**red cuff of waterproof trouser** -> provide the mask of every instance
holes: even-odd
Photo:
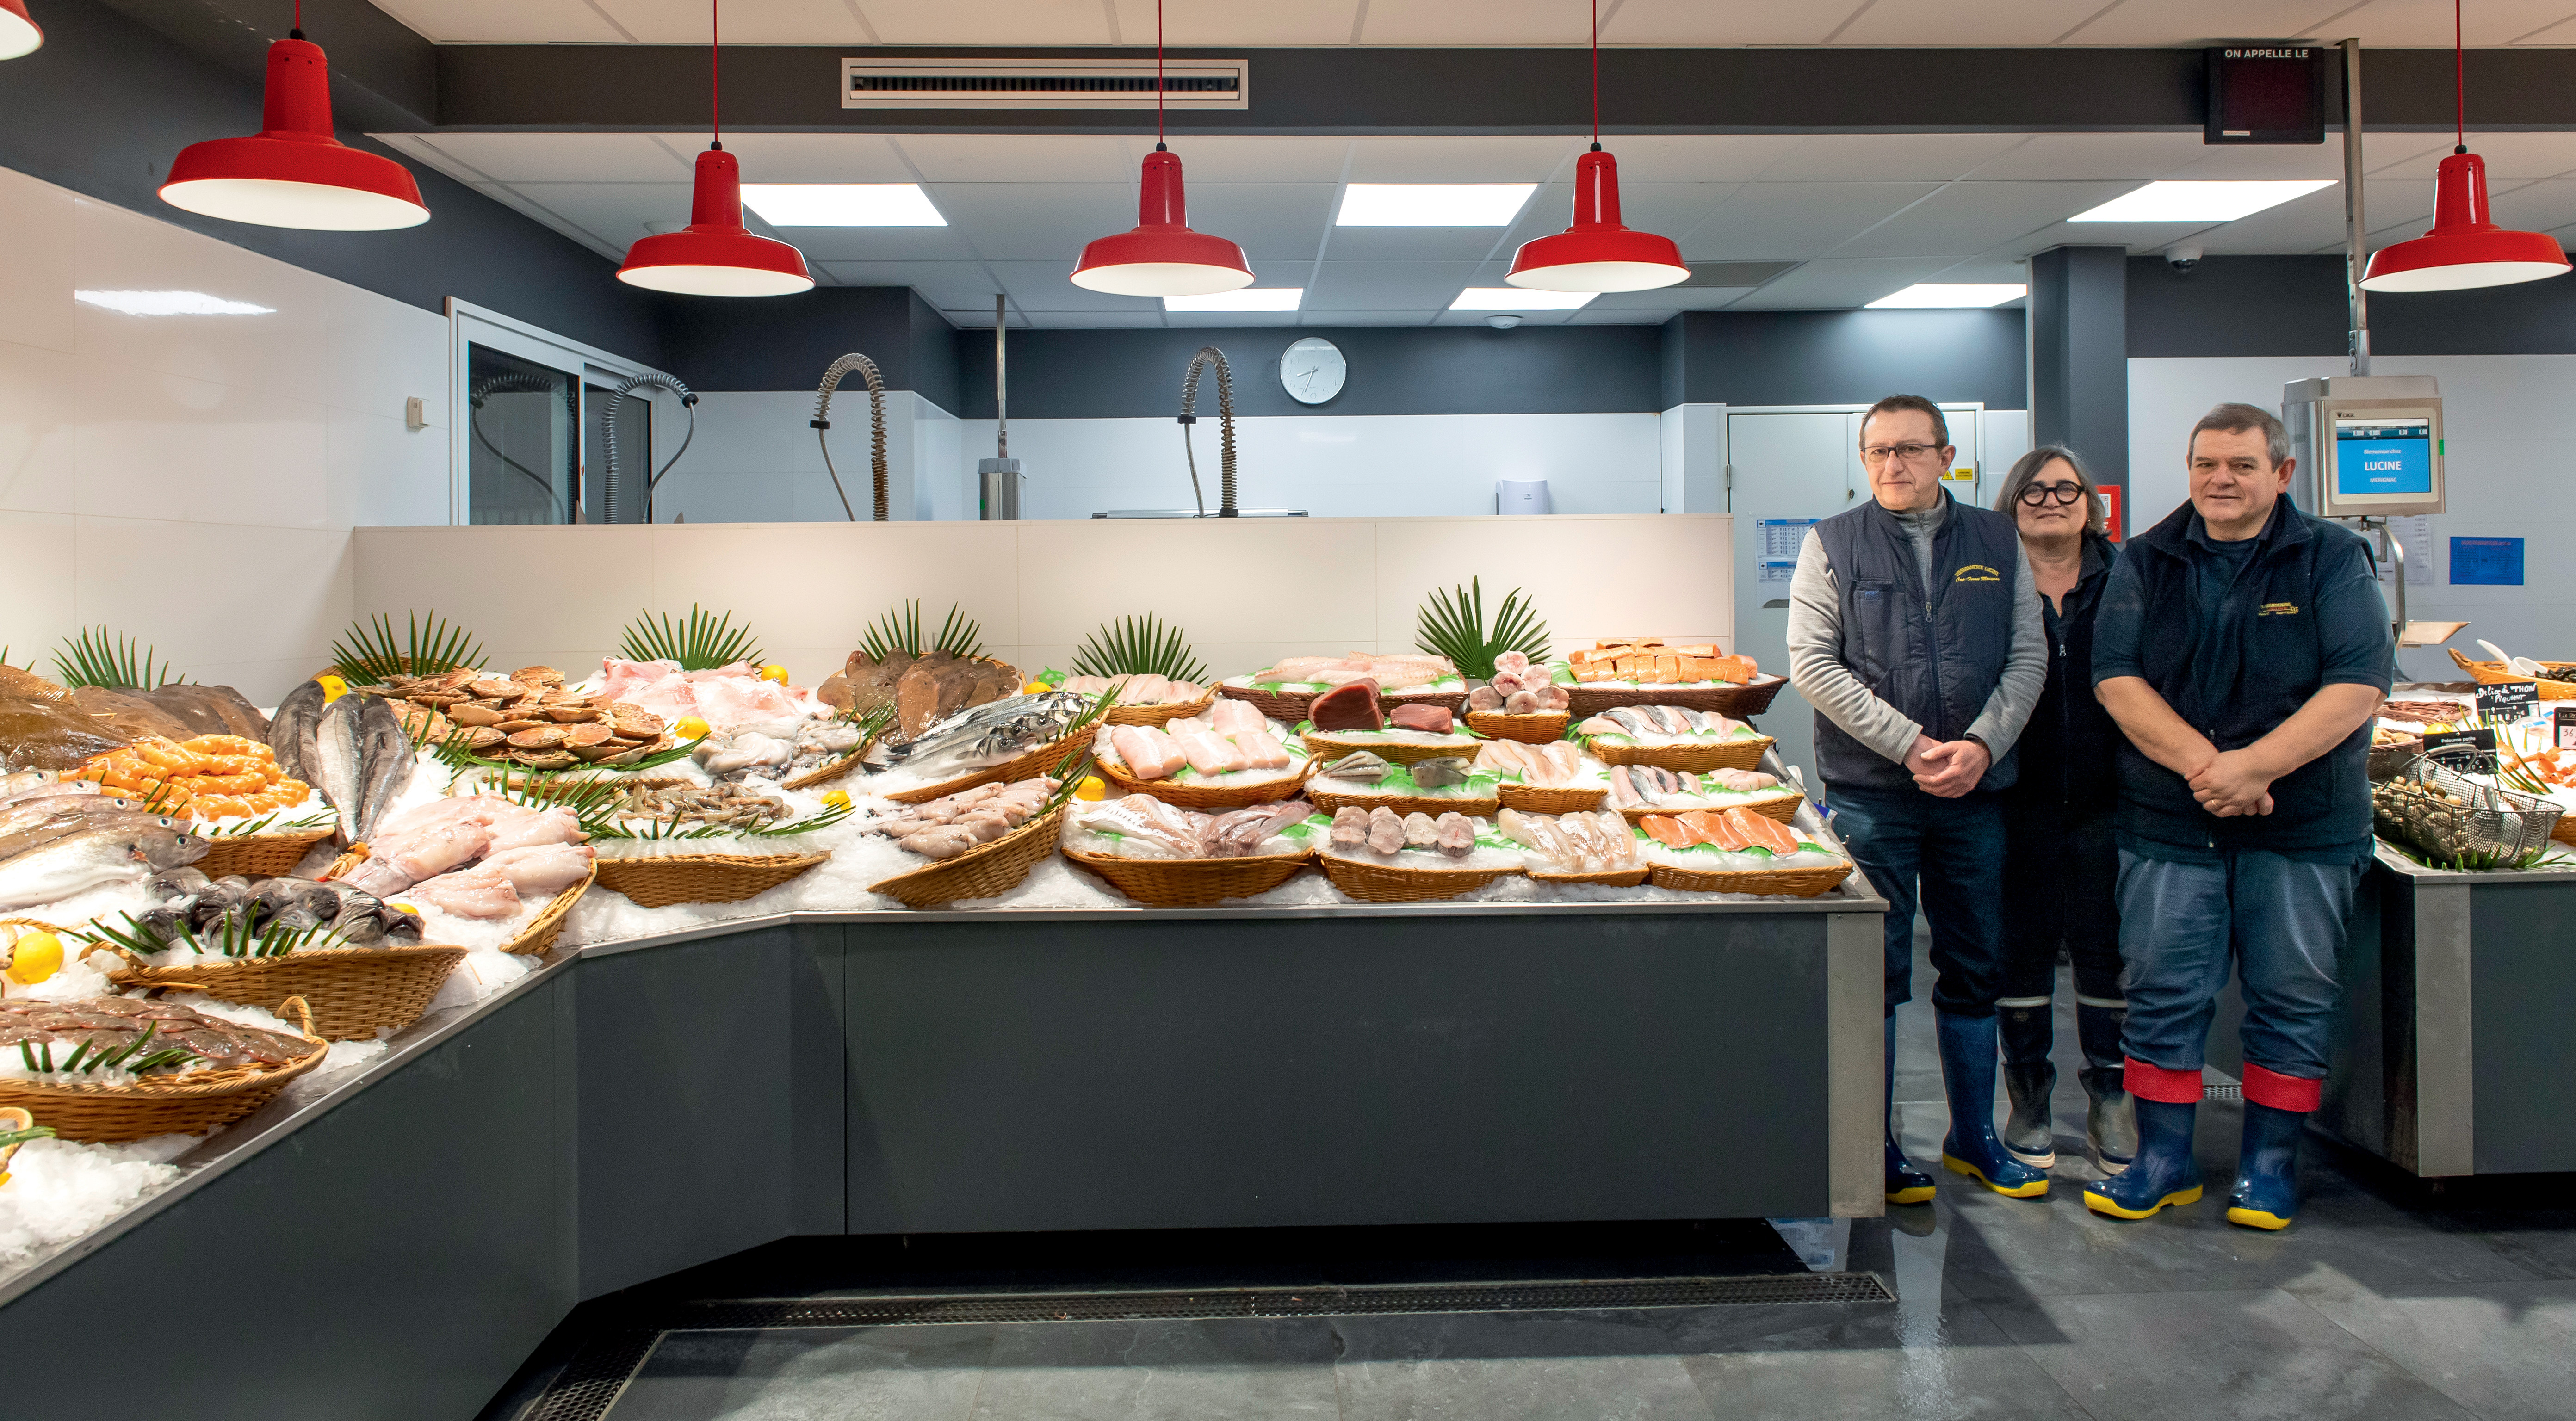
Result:
[[[2125,1088],[2134,1096],[2149,1101],[2174,1104],[2196,1103],[2203,1098],[2203,1077],[2200,1069],[2170,1070],[2128,1057],[2125,1062]]]
[[[2314,1112],[2320,1105],[2322,1078],[2299,1078],[2278,1073],[2248,1062],[2242,1084],[2244,1100],[2278,1110],[2293,1112]]]

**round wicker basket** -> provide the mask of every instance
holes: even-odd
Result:
[[[1229,858],[1184,860],[1139,859],[1086,853],[1067,847],[1063,851],[1067,861],[1102,878],[1127,897],[1150,906],[1179,907],[1205,905],[1231,898],[1249,897],[1275,889],[1300,874],[1314,857],[1312,849],[1297,853]]]
[[[873,884],[872,892],[889,895],[916,909],[936,908],[954,900],[994,897],[1018,885],[1038,862],[1057,850],[1061,822],[1070,806],[1063,807],[959,856]]]
[[[323,828],[282,833],[210,838],[208,854],[193,866],[211,878],[239,875],[255,879],[275,877],[292,873],[314,847],[335,834],[335,828]]]
[[[1532,744],[1543,744],[1561,739],[1572,717],[1568,711],[1513,715],[1495,711],[1471,711],[1464,712],[1463,721],[1473,730],[1486,737]]]
[[[1777,896],[1816,897],[1831,891],[1853,871],[1848,863],[1839,866],[1777,870],[1694,872],[1659,863],[1651,867],[1650,879],[1654,886],[1681,891],[1738,893]]]
[[[1359,738],[1361,734],[1307,730],[1301,737],[1308,752],[1319,764],[1328,763],[1350,753],[1366,751],[1391,762],[1409,766],[1424,760],[1443,757],[1472,759],[1479,748],[1472,737],[1452,737],[1466,743],[1449,745]]]
[[[1763,756],[1776,743],[1772,737],[1764,736],[1713,743],[1657,746],[1623,745],[1594,740],[1589,749],[1594,756],[1609,765],[1644,765],[1671,770],[1701,773],[1723,768],[1751,770],[1759,766]]]
[[[312,1008],[311,1033],[329,1040],[371,1039],[382,1030],[401,1030],[419,1019],[467,950],[450,946],[347,947],[300,950],[283,956],[168,967],[154,966],[121,951],[129,965],[108,974],[118,986],[201,991],[226,1002],[259,1006],[291,996],[303,998]]]
[[[1787,682],[1785,677],[1762,675],[1750,684],[1697,687],[1611,687],[1576,685],[1567,687],[1571,701],[1570,710],[1576,717],[1588,716],[1616,706],[1666,704],[1743,719],[1765,712]]]
[[[1608,795],[1608,786],[1564,786],[1542,787],[1529,786],[1506,780],[1498,784],[1499,807],[1528,812],[1555,814],[1596,810],[1602,807]]]
[[[1416,869],[1391,867],[1324,854],[1319,861],[1327,877],[1345,895],[1360,901],[1386,903],[1422,902],[1446,900],[1477,889],[1519,870],[1511,869]]]
[[[1090,745],[1096,728],[1087,726],[1083,730],[1024,752],[1004,762],[931,785],[891,793],[884,796],[897,803],[922,804],[987,783],[1009,783],[1053,772],[1074,750]]]
[[[1216,689],[1218,694],[1230,699],[1241,700],[1253,705],[1270,719],[1292,726],[1304,720],[1309,706],[1318,693],[1265,691],[1252,687],[1221,683]]]
[[[1435,816],[1452,811],[1474,817],[1489,817],[1501,809],[1500,797],[1474,798],[1442,798],[1419,796],[1392,796],[1373,794],[1338,793],[1317,788],[1318,781],[1309,779],[1304,790],[1304,796],[1320,810],[1330,813],[1345,807],[1372,809],[1383,806],[1400,815],[1421,812]]]
[[[1223,786],[1185,784],[1169,780],[1145,780],[1132,777],[1111,757],[1104,755],[1094,760],[1094,771],[1121,794],[1145,794],[1182,808],[1205,811],[1229,810],[1285,800],[1295,795],[1313,769],[1312,759],[1301,760],[1279,779]]]
[[[1104,717],[1110,725],[1159,727],[1175,719],[1205,714],[1214,705],[1218,692],[1211,686],[1196,700],[1184,703],[1148,705],[1113,705]]]
[[[1632,869],[1587,873],[1559,873],[1530,869],[1526,875],[1534,881],[1552,884],[1585,884],[1615,887],[1634,887],[1646,883],[1651,868],[1642,864]]]
[[[1794,822],[1795,813],[1804,802],[1804,797],[1793,792],[1784,791],[1776,797],[1721,806],[1710,806],[1714,810],[1728,808],[1742,808],[1785,824]],[[1649,806],[1620,807],[1619,812],[1632,825],[1640,824],[1644,818],[1655,815],[1672,816],[1695,811],[1689,809]]]
[[[130,1142],[173,1133],[198,1134],[243,1118],[275,1096],[292,1079],[316,1066],[331,1044],[311,1031],[312,1011],[303,999],[291,996],[274,1009],[282,1017],[304,1021],[302,1035],[311,1048],[296,1060],[279,1067],[244,1066],[145,1078],[121,1084],[40,1084],[25,1080],[0,1078],[0,1107],[24,1108],[64,1139],[93,1143]]]
[[[744,900],[785,883],[830,860],[829,852],[806,854],[680,854],[635,858],[601,857],[595,865],[598,885],[623,895],[644,908],[656,908],[689,903],[729,903]]]

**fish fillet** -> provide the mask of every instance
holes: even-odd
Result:
[[[1206,717],[1209,727],[1217,733],[1231,735],[1252,732],[1265,732],[1268,727],[1266,718],[1259,709],[1247,702],[1230,699],[1221,699],[1212,706]]]
[[[1724,812],[1729,823],[1750,845],[1768,848],[1776,855],[1786,857],[1799,852],[1796,840],[1786,826],[1773,819],[1742,808],[1732,808]]]
[[[1251,731],[1233,735],[1232,744],[1244,759],[1244,768],[1257,769],[1286,769],[1291,763],[1291,758],[1282,741],[1264,731]]]
[[[524,901],[508,876],[479,868],[473,870],[444,874],[414,884],[403,892],[407,900],[425,903],[457,916],[486,920],[506,918],[518,913]]]
[[[1371,816],[1368,811],[1353,806],[1345,806],[1335,812],[1330,834],[1332,844],[1338,848],[1354,849],[1366,842],[1370,826]]]
[[[1698,841],[1689,828],[1683,825],[1674,817],[1658,815],[1642,816],[1640,825],[1652,839],[1671,848],[1685,848]]]
[[[1610,792],[1612,805],[1620,807],[1642,807],[1648,802],[1647,796],[1642,793],[1632,780],[1629,766],[1622,765],[1613,767],[1610,774]]]
[[[1201,774],[1212,775],[1225,773],[1245,767],[1245,756],[1229,742],[1211,733],[1194,733],[1173,737],[1190,766]]]
[[[1716,812],[1701,810],[1679,815],[1680,824],[1691,834],[1694,842],[1709,844],[1726,851],[1738,851],[1748,846],[1749,840],[1741,829],[1724,815]]]
[[[1372,851],[1383,854],[1392,854],[1403,848],[1406,838],[1404,819],[1383,805],[1370,810],[1367,844]]]
[[[581,881],[590,871],[594,853],[587,847],[561,843],[553,843],[495,851],[474,867],[474,872],[497,874],[507,879],[522,897],[551,898]]]

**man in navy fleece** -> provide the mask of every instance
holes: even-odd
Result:
[[[2245,1128],[2227,1218],[2252,1228],[2283,1229],[2295,1214],[2297,1145],[2326,1073],[2345,926],[2373,839],[2366,763],[2371,723],[2392,681],[2394,641],[2365,542],[2352,531],[2298,511],[2285,493],[2293,468],[2281,422],[2255,406],[2222,403],[2198,421],[2187,445],[2190,502],[2127,546],[2102,597],[2092,667],[2097,693],[2128,739],[2119,751],[2120,948],[2129,976],[2123,1049],[2141,1134],[2130,1168],[2084,1191],[2093,1211],[2135,1220],[2202,1195],[2192,1144],[2207,1031],[2232,963],[2244,984]]]

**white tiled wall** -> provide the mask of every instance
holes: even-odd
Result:
[[[442,317],[157,220],[0,169],[0,642],[13,662],[50,671],[50,651],[81,626],[102,624],[150,644],[191,679],[232,684],[264,703],[316,668],[351,617],[350,527],[445,518],[448,322]],[[186,290],[271,308],[260,315],[131,316],[74,300],[79,290]],[[431,428],[407,431],[403,401],[423,397]]]

